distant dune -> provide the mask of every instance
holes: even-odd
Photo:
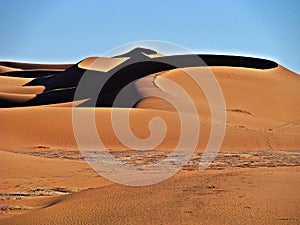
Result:
[[[29,63],[17,62],[1,61],[0,64],[0,66],[2,66],[13,69],[30,70],[48,70],[46,69],[53,70],[63,70],[73,65],[71,64],[43,64]]]
[[[289,219],[296,224],[300,219],[296,215],[299,210],[299,198],[290,207],[288,202],[299,193],[299,184],[294,180],[299,179],[299,169],[294,174],[289,168],[279,169],[257,169],[252,177],[250,170],[244,169],[205,172],[200,179],[196,171],[185,170],[173,178],[154,187],[133,188],[120,186],[105,180],[90,169],[81,159],[73,132],[72,119],[72,107],[76,107],[80,112],[94,111],[96,126],[98,133],[106,148],[121,154],[131,149],[119,141],[113,129],[111,120],[112,110],[119,118],[130,112],[129,123],[133,133],[140,138],[147,138],[150,134],[148,127],[150,120],[155,117],[163,118],[168,128],[165,138],[154,150],[158,152],[171,152],[176,146],[180,136],[181,126],[179,117],[173,105],[164,99],[155,96],[162,94],[176,99],[185,110],[187,104],[182,94],[175,90],[166,80],[173,81],[186,91],[197,111],[201,130],[196,148],[197,154],[205,151],[211,131],[211,113],[205,94],[196,84],[187,73],[191,72],[205,78],[209,72],[214,75],[219,84],[224,96],[227,116],[225,137],[221,149],[224,154],[243,153],[245,157],[250,157],[247,153],[266,151],[282,152],[287,155],[300,149],[300,76],[273,61],[250,57],[219,55],[186,55],[164,56],[151,49],[137,48],[127,53],[110,58],[98,57],[87,58],[75,64],[35,64],[15,62],[0,62],[0,116],[1,120],[0,137],[0,152],[3,163],[10,162],[0,170],[3,180],[0,185],[2,193],[26,193],[31,196],[36,193],[48,193],[47,198],[35,199],[22,199],[19,204],[27,205],[17,212],[18,200],[10,196],[5,201],[11,208],[3,207],[4,224],[49,224],[55,220],[59,224],[75,224],[85,220],[91,225],[95,219],[104,223],[160,223],[169,224],[184,223],[193,224],[198,221],[194,215],[210,224],[214,223],[211,216],[218,215],[216,224],[231,223],[235,220],[223,216],[227,213],[241,222],[245,218],[245,223],[254,224],[279,222],[283,219]],[[123,96],[122,101],[114,104],[115,99],[125,86],[131,83],[127,95]],[[81,96],[75,95],[79,83],[87,89]],[[245,180],[257,185],[257,191],[239,181]],[[252,219],[246,216],[252,206],[252,214],[264,219]],[[291,163],[280,161],[280,165],[299,166]],[[275,192],[269,195],[261,194],[266,189]],[[191,116],[187,109],[183,116],[189,120]],[[96,189],[73,193],[84,189],[96,187]],[[205,203],[205,207],[199,203],[197,195]],[[148,150],[141,143],[138,150]],[[226,208],[228,200],[232,204],[230,210]],[[139,100],[134,104],[130,101],[133,97]],[[259,213],[262,202],[267,202]],[[278,176],[277,180],[269,176],[271,174]],[[240,209],[238,203],[247,208]],[[63,194],[69,194],[68,196],[56,197]],[[185,205],[186,201],[190,204],[190,208]],[[97,96],[92,90],[98,90]],[[166,193],[169,187],[175,187]],[[133,207],[138,203],[142,207]],[[235,185],[242,190],[234,189]],[[209,184],[203,183],[204,178]],[[209,201],[213,206],[208,207]],[[69,179],[73,176],[79,178]],[[198,211],[203,207],[204,211]]]

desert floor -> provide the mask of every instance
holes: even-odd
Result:
[[[92,170],[87,163],[78,157],[79,153],[73,152],[60,158],[55,154],[46,154],[39,153],[29,154],[1,151],[1,183],[1,220],[3,224],[133,224],[268,224],[299,224],[300,197],[300,183],[299,151],[283,151],[271,152],[265,151],[237,153],[220,153],[209,169],[202,172],[197,170],[197,160],[200,154],[195,154],[189,164],[179,173],[165,181],[157,184],[141,187],[131,187],[113,183],[105,179]],[[151,157],[141,157],[144,153],[122,152],[114,153],[116,157],[130,164],[139,163],[139,165],[148,163],[164,155],[163,151],[159,156],[155,154]]]

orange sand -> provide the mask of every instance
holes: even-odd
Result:
[[[1,127],[0,132],[0,170],[1,210],[0,219],[3,224],[228,224],[300,224],[300,206],[299,165],[286,165],[291,167],[212,170],[203,172],[184,170],[162,183],[145,187],[130,187],[114,184],[94,172],[84,161],[77,159],[63,159],[55,156],[51,158],[42,157],[44,153],[52,155],[58,151],[78,155],[78,147],[74,138],[72,122],[72,106],[78,105],[87,100],[81,100],[74,103],[68,101],[51,105],[7,108],[0,108]],[[239,152],[273,150],[300,150],[300,76],[279,65],[275,68],[266,70],[219,66],[209,67],[218,81],[224,96],[227,115],[225,139],[220,149],[224,152]],[[181,130],[179,118],[172,105],[157,97],[144,97],[133,109],[125,108],[76,108],[83,115],[95,109],[96,129],[106,148],[119,151],[128,150],[117,138],[112,128],[111,117],[112,110],[121,118],[130,110],[129,124],[132,131],[139,138],[147,138],[150,134],[148,127],[150,120],[155,117],[163,118],[168,128],[165,138],[154,150],[171,152],[177,145]],[[211,119],[209,106],[204,94],[184,72],[193,71],[202,76],[208,68],[195,67],[160,72],[135,80],[132,88],[141,96],[160,93],[174,95],[181,101],[180,94],[170,91],[166,78],[178,83],[190,96],[197,109],[201,131],[196,151],[203,152],[207,144],[211,127]],[[78,69],[87,69],[97,59],[92,57],[82,61],[77,65],[48,65],[17,63],[0,63],[0,102],[24,103],[44,92],[46,87],[42,85],[23,86],[35,78],[11,77],[9,73],[15,71],[62,71],[72,66]],[[103,65],[91,69],[105,72],[124,62],[128,58],[98,58]],[[189,120],[193,119],[188,112],[183,115]],[[137,149],[144,150],[142,143]],[[89,139],[87,134],[86,141],[92,146]],[[181,104],[186,104],[182,99]]]

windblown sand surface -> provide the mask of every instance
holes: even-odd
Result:
[[[0,62],[0,115],[1,121],[0,140],[1,211],[0,218],[4,224],[268,224],[299,224],[300,194],[299,188],[300,142],[300,76],[273,62],[256,59],[203,56],[209,67],[190,63],[184,64],[186,57],[182,57],[183,68],[173,68],[163,65],[164,60],[169,61],[174,60],[151,51],[147,54],[138,50],[113,58],[89,58],[73,65],[47,65],[4,62]],[[200,134],[195,154],[181,172],[160,184],[144,187],[130,187],[114,184],[94,172],[84,160],[79,151],[73,134],[72,115],[73,105],[84,118],[89,112],[94,111],[97,131],[106,148],[112,151],[117,158],[131,165],[146,165],[154,163],[163,158],[176,147],[181,131],[180,119],[174,107],[164,99],[156,97],[162,93],[177,100],[184,109],[186,103],[182,95],[174,90],[168,81],[178,83],[189,95],[196,108],[200,123]],[[186,73],[192,73],[202,76],[203,82],[208,73],[213,73],[219,84],[224,96],[227,116],[226,131],[220,154],[205,173],[197,171],[199,162],[208,142],[211,126],[211,117],[209,105],[204,93]],[[129,111],[129,124],[133,134],[142,139],[147,138],[150,134],[148,127],[150,120],[155,117],[161,117],[168,128],[164,139],[155,149],[147,149],[142,143],[138,145],[137,150],[132,150],[119,141],[113,129],[111,119],[112,111],[117,117],[125,119]],[[104,85],[99,97],[87,94],[73,102],[77,84],[85,72],[92,78],[86,82],[87,87],[96,87],[107,76],[112,75],[111,79]],[[125,100],[116,107],[112,107],[113,101],[122,88],[131,82],[130,93],[139,99],[137,104],[131,105]],[[193,121],[193,116],[186,110],[182,116],[189,121]],[[86,136],[86,141],[92,148],[94,143]],[[159,128],[154,128],[155,132],[159,132]],[[223,62],[230,62],[227,67]]]
[[[159,184],[143,187],[131,187],[114,184],[106,181],[90,169],[86,164],[75,161],[63,159],[46,159],[35,156],[22,156],[18,154],[1,152],[1,158],[5,157],[11,164],[3,174],[14,171],[15,180],[8,176],[4,177],[10,194],[2,195],[2,223],[8,224],[125,224],[250,224],[298,224],[300,219],[298,213],[300,208],[299,187],[300,174],[299,167],[282,167],[247,169],[208,170],[202,173],[194,170],[184,170],[172,178]],[[72,193],[88,187],[98,187],[77,193]],[[16,165],[19,156],[22,160],[20,165]],[[19,186],[11,187],[11,183],[19,183]],[[19,216],[11,216],[18,213]]]

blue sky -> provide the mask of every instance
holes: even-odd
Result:
[[[0,22],[0,60],[8,60],[38,62],[76,62],[86,57],[96,55],[100,56],[116,46],[130,42],[145,40],[159,40],[173,42],[198,53],[216,53],[255,56],[271,59],[300,74],[300,0],[282,0],[253,0],[203,1],[199,0],[189,1],[166,0],[132,1],[89,1],[61,0],[43,1],[0,0],[1,7]]]

